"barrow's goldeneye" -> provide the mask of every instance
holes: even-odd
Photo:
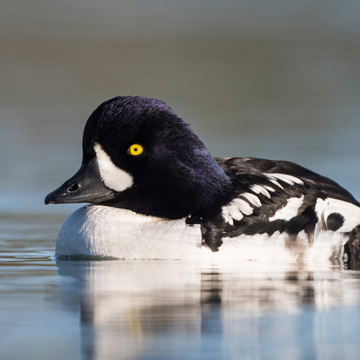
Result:
[[[359,260],[360,224],[360,205],[350,193],[333,181],[291,162],[249,158],[213,158],[203,143],[187,124],[165,103],[154,99],[134,96],[124,96],[111,99],[103,103],[92,113],[85,126],[83,137],[83,155],[82,164],[78,172],[61,186],[46,197],[45,203],[91,203],[96,205],[83,207],[70,216],[61,229],[57,242],[56,251],[57,255],[93,255],[132,258],[182,258],[195,257],[200,248],[210,253],[220,253],[232,244],[234,250],[227,251],[235,257],[256,258],[254,254],[246,254],[251,243],[257,241],[259,252],[266,253],[273,259],[275,254],[267,246],[275,243],[297,257],[306,256],[320,243],[316,257],[323,252],[327,258],[339,258],[342,254],[343,244],[350,260]],[[333,244],[328,239],[328,234],[338,234],[337,240]],[[325,252],[323,246],[328,241],[329,249]]]

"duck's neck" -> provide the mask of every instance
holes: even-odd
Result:
[[[191,215],[203,216],[203,214],[216,213],[220,207],[229,201],[232,190],[232,182],[211,156],[206,156],[199,159],[195,165],[192,161],[191,167],[183,163],[181,167],[177,167],[177,172],[170,178],[163,179],[161,176],[152,176],[144,183],[136,185],[120,194],[115,199],[108,202],[105,205],[128,209],[141,214],[171,219],[181,218]]]

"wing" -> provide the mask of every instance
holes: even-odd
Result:
[[[286,161],[278,161],[255,158],[215,158],[220,167],[234,180],[249,176],[261,176],[269,174],[285,174],[284,181],[287,176],[292,176],[302,181],[307,189],[314,192],[323,192],[325,196],[349,202],[359,206],[359,202],[346,190],[332,180],[294,163]],[[301,182],[299,181],[294,181],[295,186]],[[288,184],[292,185],[289,180]]]
[[[311,237],[318,219],[315,208],[318,199],[325,199],[329,197],[351,203],[359,207],[359,204],[350,193],[333,181],[291,162],[249,158],[215,158],[219,165],[232,180],[235,191],[232,198],[216,215],[202,221],[202,233],[204,241],[214,252],[221,246],[223,237],[236,237],[242,234],[250,235],[266,233],[270,235],[277,231],[283,232],[285,231],[291,235],[296,235],[303,230]],[[336,230],[343,220],[333,216],[329,221],[329,226]]]

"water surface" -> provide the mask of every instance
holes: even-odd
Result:
[[[1,255],[1,338],[2,359],[42,358],[64,359],[239,359],[277,359],[287,357],[294,359],[357,359],[360,349],[358,337],[360,312],[360,272],[345,269],[341,266],[313,270],[296,266],[283,268],[275,267],[262,268],[259,264],[249,262],[236,266],[199,265],[180,261],[75,261],[55,260],[53,256],[53,242],[47,238],[60,219],[55,216],[42,216],[16,218],[27,225],[22,229],[1,235],[1,242],[10,248]],[[3,217],[0,224],[6,228],[14,225],[11,220]],[[39,234],[36,238],[28,234]]]

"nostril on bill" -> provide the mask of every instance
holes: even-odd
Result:
[[[67,188],[67,191],[70,192],[76,192],[80,188],[78,184],[73,184]]]

